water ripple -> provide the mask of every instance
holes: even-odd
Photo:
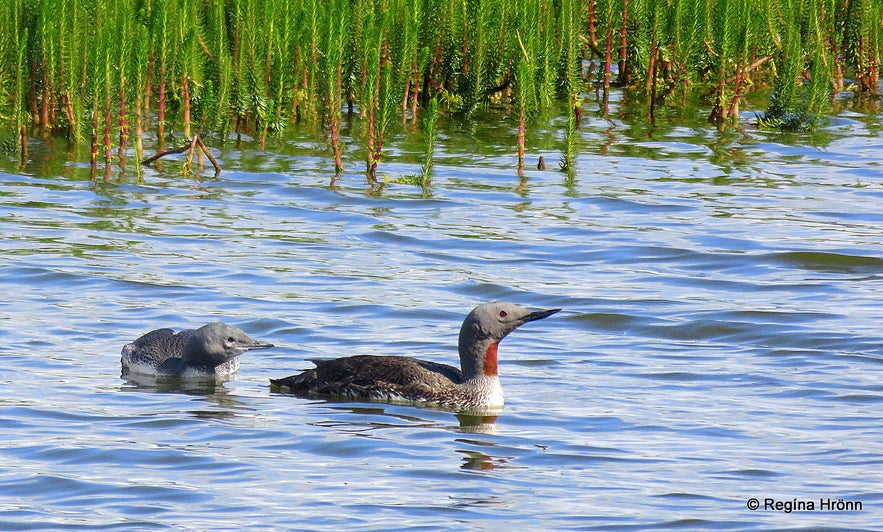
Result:
[[[226,169],[218,179],[182,179],[175,170],[147,169],[143,180],[90,183],[86,166],[57,164],[64,175],[34,176],[0,163],[0,379],[5,391],[0,403],[0,521],[3,529],[207,530],[242,528],[242,523],[277,529],[502,528],[612,530],[873,528],[882,514],[880,382],[883,257],[879,246],[879,140],[864,116],[845,115],[826,132],[831,141],[824,148],[785,141],[775,133],[746,129],[735,137],[706,126],[674,127],[661,122],[632,140],[621,117],[587,117],[575,176],[531,170],[517,176],[509,147],[475,140],[516,134],[507,122],[441,137],[433,181],[428,189],[395,182],[396,175],[420,173],[413,145],[391,150],[389,183],[373,188],[350,172],[332,183],[326,159],[292,152],[317,149],[314,137],[291,140],[283,155],[228,146],[220,149]],[[504,298],[532,307],[563,307],[561,314],[513,333],[500,347],[500,371],[508,402],[499,416],[472,416],[402,405],[308,400],[270,392],[267,380],[310,367],[309,359],[355,354],[405,354],[456,365],[457,332],[464,314],[479,301]],[[217,319],[232,323],[279,347],[244,356],[240,373],[228,382],[207,387],[120,379],[121,345],[155,327],[191,328]],[[749,498],[862,500],[860,513],[751,511],[745,507]],[[539,120],[537,135],[554,138],[557,125]],[[34,146],[35,162],[57,156]],[[558,156],[553,147],[540,150],[550,162]],[[611,106],[627,111],[629,103],[615,98]]]

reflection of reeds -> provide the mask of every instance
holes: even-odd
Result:
[[[337,173],[342,172],[341,114],[344,103],[361,115],[368,179],[374,180],[392,119],[409,120],[420,128],[427,103],[434,98],[440,111],[472,116],[477,109],[510,109],[518,130],[515,148],[522,169],[531,119],[557,96],[567,103],[571,117],[564,149],[565,166],[571,166],[577,144],[585,61],[604,96],[615,85],[647,93],[651,118],[655,105],[679,105],[691,89],[708,96],[709,120],[725,128],[737,120],[745,95],[759,87],[772,87],[770,106],[758,121],[770,127],[812,127],[832,105],[832,92],[844,89],[844,77],[855,79],[855,92],[877,94],[880,74],[882,0],[505,0],[494,2],[482,0],[114,0],[7,0],[0,3],[0,116],[22,148],[28,134],[63,135],[78,145],[90,140],[93,160],[116,147],[121,159],[130,143],[141,159],[143,136],[153,119],[158,149],[173,132],[189,139],[198,133],[224,143],[234,123],[237,132],[250,134],[263,146],[272,134],[281,134],[290,121],[303,121],[325,132]]]

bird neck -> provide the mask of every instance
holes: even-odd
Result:
[[[498,354],[497,354],[499,343],[497,342],[492,342],[487,346],[484,357],[483,365],[484,375],[487,376],[498,376]]]
[[[464,345],[462,341],[459,347],[461,366],[464,380],[469,380],[482,377],[496,377],[498,374],[498,342],[490,339],[483,339]]]
[[[185,364],[193,366],[195,365],[204,364],[204,361],[207,357],[199,341],[192,335],[185,344],[183,348],[182,359]]]
[[[215,367],[225,362],[226,358],[216,354],[209,353],[204,347],[202,341],[193,335],[184,346],[183,350],[182,359],[183,366],[210,373],[213,372]]]

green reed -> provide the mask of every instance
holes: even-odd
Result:
[[[5,105],[0,106],[0,115],[11,118],[10,122],[13,128],[12,143],[13,148],[19,151],[23,164],[27,156],[27,140],[25,120],[25,107],[26,91],[25,87],[29,33],[28,27],[21,30],[23,14],[23,2],[18,0],[4,3],[0,8],[0,91],[7,96],[4,100]]]
[[[429,102],[427,106],[427,111],[424,116],[425,154],[424,162],[422,169],[421,183],[423,187],[428,187],[430,183],[431,179],[433,163],[433,158],[435,151],[435,144],[437,132],[437,124],[439,115],[437,98],[433,97]]]
[[[322,66],[322,81],[323,107],[326,113],[327,133],[335,164],[335,175],[340,175],[343,171],[342,151],[340,133],[342,120],[344,60],[345,56],[345,38],[348,32],[348,20],[346,16],[346,0],[333,0],[330,4],[328,12],[330,28],[325,37],[321,62]]]
[[[205,25],[203,36],[204,54],[208,59],[205,63],[205,84],[202,101],[202,114],[200,122],[200,130],[214,132],[224,139],[229,135],[232,119],[233,68],[233,57],[227,30],[227,12],[223,0],[215,0],[209,5],[203,18]]]
[[[146,27],[139,25],[134,25],[132,39],[133,46],[132,55],[129,61],[129,70],[130,74],[126,79],[130,81],[126,88],[134,100],[134,144],[136,173],[140,173],[140,162],[144,155],[143,137],[144,123],[144,104],[146,88],[147,68],[149,61],[149,41]]]
[[[517,154],[517,170],[522,171],[524,167],[526,125],[530,109],[536,109],[536,77],[534,56],[535,50],[535,41],[530,33],[526,39],[522,40],[517,32],[523,56],[517,58],[514,87],[515,97],[515,105],[518,113]]]
[[[419,93],[421,89],[422,78],[421,73],[424,67],[427,54],[425,50],[421,50],[419,39],[424,15],[421,3],[410,0],[392,0],[390,10],[398,15],[394,27],[398,38],[394,45],[398,58],[398,67],[396,71],[394,83],[401,88],[401,117],[404,122],[410,113],[412,120],[416,120]]]
[[[559,16],[558,31],[561,43],[561,50],[560,54],[562,93],[567,97],[570,110],[562,151],[561,170],[567,173],[572,173],[574,169],[578,139],[577,130],[580,125],[581,116],[580,99],[579,95],[582,91],[580,64],[579,34],[582,20],[580,16],[581,12],[577,0],[561,0]]]
[[[845,90],[876,97],[879,88],[883,0],[455,0],[93,0],[9,0],[0,4],[0,136],[13,137],[15,146],[24,148],[29,135],[62,135],[81,147],[89,141],[91,159],[97,165],[100,150],[108,167],[115,147],[121,168],[128,149],[142,159],[146,134],[160,151],[165,143],[198,136],[225,143],[232,133],[251,135],[263,148],[271,135],[281,135],[292,122],[312,124],[317,135],[323,134],[339,175],[347,160],[341,140],[342,112],[358,112],[368,179],[373,182],[394,120],[409,121],[417,128],[429,127],[426,113],[458,114],[472,120],[478,110],[508,113],[518,131],[512,142],[519,172],[524,166],[527,132],[540,110],[564,101],[569,114],[562,149],[562,168],[571,172],[580,141],[581,104],[592,82],[603,100],[613,87],[646,94],[650,121],[657,105],[679,105],[691,91],[705,96],[709,121],[723,128],[738,122],[746,95],[759,89],[771,91],[769,108],[756,119],[763,127],[812,128],[836,106],[835,92]]]

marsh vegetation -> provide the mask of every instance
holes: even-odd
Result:
[[[470,119],[478,109],[498,109],[517,122],[517,138],[511,139],[519,170],[523,169],[526,133],[539,112],[563,101],[569,115],[562,137],[560,168],[567,170],[573,165],[585,95],[594,94],[602,104],[614,86],[644,97],[649,121],[661,106],[680,106],[690,94],[704,99],[708,121],[724,129],[737,123],[745,95],[761,90],[769,93],[769,106],[753,120],[764,128],[811,129],[832,110],[837,94],[878,97],[883,0],[468,0],[91,0],[10,0],[0,4],[0,121],[6,146],[26,159],[28,139],[34,136],[63,136],[88,155],[93,167],[126,164],[126,153],[134,153],[135,167],[145,158],[145,137],[158,153],[170,144],[190,143],[193,159],[197,134],[210,143],[222,143],[246,133],[263,147],[270,136],[282,136],[292,123],[312,124],[339,173],[343,171],[341,124],[344,113],[360,117],[366,177],[374,182],[393,120],[413,123],[428,134],[422,181],[429,182],[438,114],[457,114]]]

